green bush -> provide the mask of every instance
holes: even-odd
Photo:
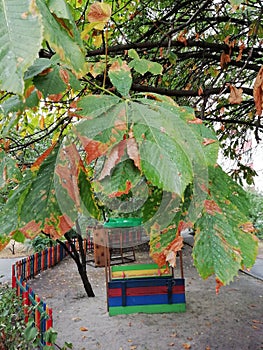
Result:
[[[31,317],[26,325],[25,323],[24,316],[24,309],[21,298],[17,297],[14,289],[11,288],[7,285],[0,285],[0,350],[32,350],[36,349],[51,350],[59,349],[61,350],[72,349],[72,343],[64,343],[63,347],[56,346],[58,345],[40,347],[39,333],[36,327],[34,327],[34,321]],[[53,344],[55,344],[57,337],[57,333],[52,327],[44,334],[44,340]],[[34,311],[34,307],[32,306],[28,308],[29,314]]]
[[[53,240],[47,236],[43,234],[41,234],[37,236],[31,241],[31,245],[32,247],[34,252],[40,252],[48,247],[53,246],[57,242]]]
[[[35,349],[34,341],[37,335],[37,330],[32,327],[32,332],[28,325],[26,325],[24,321],[24,312],[22,304],[22,300],[16,296],[15,291],[6,285],[2,286],[0,284],[0,350],[28,350]],[[32,340],[28,342],[27,336],[29,334],[29,330]],[[34,337],[32,338],[33,333],[34,333]]]
[[[251,215],[251,219],[257,231],[256,230],[256,234],[259,239],[263,239],[263,195],[261,194],[255,193],[251,193],[250,196]]]

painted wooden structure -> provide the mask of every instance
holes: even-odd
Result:
[[[97,226],[92,229],[93,242],[94,252],[94,260],[89,261],[90,263],[94,263],[95,267],[104,267],[109,264],[113,265],[116,264],[123,264],[129,262],[133,262],[136,260],[135,253],[135,247],[142,243],[143,229],[141,225],[135,226],[128,226],[116,227],[113,225],[120,224],[117,220],[117,223],[113,222],[106,223],[103,225]],[[106,262],[105,247],[106,245],[107,260]],[[127,225],[130,223],[126,223],[123,219],[124,222],[123,225]]]
[[[42,251],[31,255],[18,261],[12,265],[12,288],[16,290],[16,295],[22,298],[25,316],[24,322],[27,323],[30,317],[34,319],[34,324],[38,330],[39,346],[40,349],[49,347],[53,349],[53,344],[49,343],[45,341],[45,333],[52,327],[53,323],[52,309],[48,307],[48,305],[31,289],[27,283],[27,281],[33,278],[45,270],[54,266],[64,259],[67,255],[67,252],[61,244],[57,244]],[[29,311],[28,306],[34,306],[33,311]],[[69,250],[70,248],[68,242],[64,242]]]
[[[109,262],[107,245],[104,250],[106,265],[105,271],[107,288],[107,307],[110,316],[121,314],[142,313],[155,313],[182,312],[186,311],[185,288],[185,282],[183,274],[183,269],[182,252],[179,253],[181,278],[174,278],[174,270],[166,266],[160,267],[156,264],[131,264],[111,266]]]
[[[111,266],[111,276],[107,284],[108,288],[107,295],[109,316],[121,314],[140,313],[154,313],[183,312],[186,310],[185,291],[185,285],[184,278],[173,278],[173,271],[164,267],[160,268],[155,264],[131,264],[133,265]]]

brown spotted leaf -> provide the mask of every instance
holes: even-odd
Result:
[[[111,82],[117,89],[120,93],[121,95],[125,97],[129,95],[129,93],[132,83],[132,79],[131,72],[129,67],[125,61],[119,61],[119,60],[114,62],[111,66],[109,70],[109,77],[111,81]]]
[[[135,165],[138,169],[142,169],[140,167],[140,158],[138,146],[136,141],[134,137],[126,139],[127,153],[129,157],[129,158],[133,160]]]
[[[38,170],[34,172],[33,177],[30,183],[30,190],[26,191],[23,200],[20,210],[18,227],[25,236],[33,237],[41,230],[51,235],[51,237],[56,238],[60,237],[71,228],[76,217],[75,206],[75,201],[77,201],[77,197],[73,190],[70,187],[69,183],[65,184],[66,188],[58,185],[60,183],[57,179],[58,188],[56,188],[54,180],[55,179],[54,174],[56,174],[56,167],[60,168],[61,164],[57,163],[59,159],[60,149],[60,145],[57,144],[46,157],[39,157],[42,161],[39,166]],[[67,211],[62,213],[61,209],[58,202],[59,197],[61,201],[66,203],[68,207]],[[70,156],[75,157],[76,153],[71,150]],[[70,165],[74,164],[75,167],[78,160],[74,160]],[[76,171],[77,170],[72,169],[75,177]],[[68,176],[65,172],[66,178]],[[57,191],[57,190],[59,190],[59,196]]]
[[[207,198],[204,202],[204,207],[202,215],[196,222],[195,227],[196,228],[195,243],[193,251],[194,262],[200,275],[205,279],[214,274],[215,276],[217,285],[216,290],[219,291],[220,287],[229,283],[239,273],[237,272],[245,266],[248,268],[253,266],[257,255],[257,238],[249,232],[244,232],[247,227],[250,232],[252,230],[251,225],[246,222],[250,212],[249,202],[246,192],[218,166],[214,167],[210,166],[208,169],[209,173],[209,178]]]
[[[205,210],[207,214],[211,215],[215,215],[216,213],[220,213],[221,215],[222,211],[222,210],[214,200],[205,200],[204,205],[204,210]]]
[[[83,164],[77,149],[75,145],[72,144],[67,146],[61,147],[59,152],[57,161],[55,169],[55,174],[58,175],[59,183],[67,192],[72,201],[74,202],[77,208],[80,208],[80,200],[78,184],[78,180],[80,168],[84,168]]]
[[[166,256],[166,260],[172,267],[176,267],[176,260],[177,252],[181,250],[183,246],[183,237],[179,236],[174,239],[164,252],[165,256]]]
[[[39,156],[37,160],[35,161],[31,167],[32,172],[33,171],[38,170],[40,166],[49,155],[52,151],[56,145],[57,144],[54,144],[48,148],[43,154]]]
[[[110,176],[111,172],[114,168],[121,160],[124,154],[126,146],[126,140],[122,140],[122,141],[117,144],[117,145],[113,147],[110,153],[107,157],[99,179],[100,180],[104,179],[106,176]]]
[[[75,127],[75,133],[80,140],[86,152],[86,159],[88,163],[104,155],[123,139],[127,128],[127,120],[125,104],[120,103],[121,101],[119,98],[111,96],[88,96],[81,99],[77,105],[78,110],[77,115],[81,120]]]

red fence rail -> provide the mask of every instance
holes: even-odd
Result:
[[[34,326],[39,330],[39,343],[40,347],[47,346],[51,346],[54,344],[47,343],[44,339],[45,334],[53,325],[52,309],[48,307],[46,303],[37,295],[34,292],[28,285],[27,281],[33,278],[45,270],[54,266],[64,259],[68,254],[64,247],[60,244],[58,244],[31,255],[16,262],[12,267],[12,288],[16,289],[17,296],[22,298],[24,307],[25,321],[26,324],[31,316],[34,320]],[[30,316],[28,309],[30,305],[34,306]],[[65,243],[69,249],[70,249],[69,244]]]

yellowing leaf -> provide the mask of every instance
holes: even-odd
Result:
[[[94,35],[93,38],[93,43],[95,47],[99,47],[101,46],[103,41],[102,40],[102,35],[98,34],[100,35]]]
[[[105,3],[95,2],[90,7],[87,18],[90,23],[94,23],[97,24],[93,27],[98,30],[102,30],[107,22],[109,21],[111,14],[111,8],[109,4]]]
[[[244,89],[240,88],[239,89],[232,85],[230,85],[230,93],[229,100],[230,104],[240,104],[242,101],[242,96],[243,90]]]
[[[263,106],[263,65],[259,71],[254,84],[253,93],[256,110],[256,112],[259,116],[260,115],[262,114]]]
[[[0,237],[1,238],[0,243],[0,251],[4,249],[7,245],[9,242],[10,238],[4,237]]]
[[[40,119],[39,126],[40,124],[40,128],[42,131],[45,127],[45,120],[43,114]]]

